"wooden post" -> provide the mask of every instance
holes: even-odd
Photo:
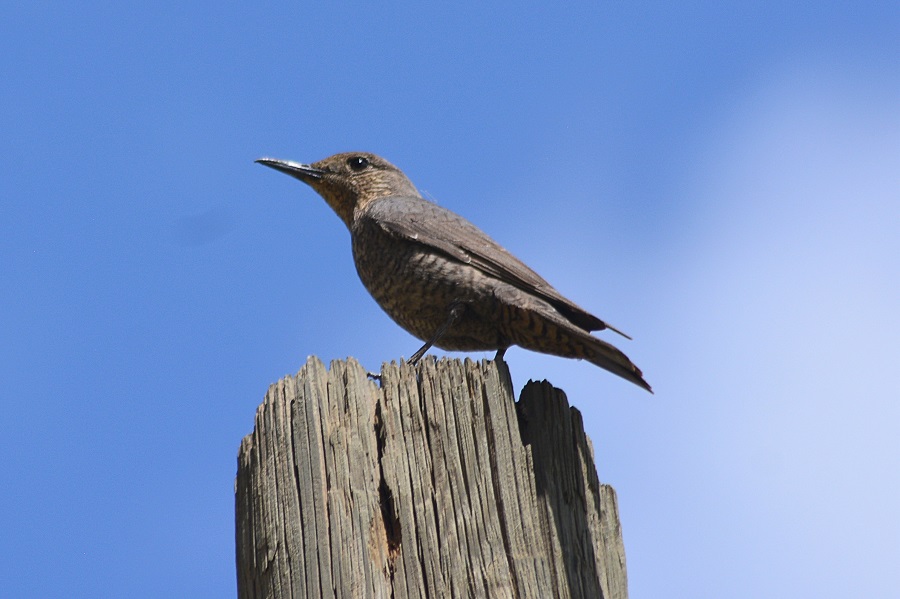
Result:
[[[320,598],[520,597],[627,598],[624,550],[614,489],[598,482],[591,446],[578,411],[569,407],[564,393],[546,383],[528,382],[516,404],[508,371],[504,363],[425,359],[416,366],[384,364],[380,388],[354,359],[332,362],[330,370],[312,356],[298,373],[271,386],[256,414],[255,430],[241,442],[235,491],[238,595],[241,599],[293,597]]]

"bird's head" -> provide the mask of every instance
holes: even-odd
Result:
[[[301,180],[315,189],[327,202],[349,228],[352,224],[354,212],[365,207],[370,202],[387,196],[419,196],[418,192],[410,180],[396,167],[385,159],[371,153],[352,152],[337,154],[311,164],[303,164],[290,161],[268,158],[259,158],[257,162]]]

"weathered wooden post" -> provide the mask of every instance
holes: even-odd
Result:
[[[235,493],[238,594],[239,598],[323,597],[520,597],[627,598],[624,551],[614,490],[598,481],[590,442],[585,435],[579,411],[569,407],[564,393],[546,383],[527,383],[516,405],[507,368],[501,363],[426,359],[416,366],[385,364],[380,388],[354,359],[332,362],[330,370],[312,356],[298,374],[272,385],[257,412],[254,431],[240,445]]]

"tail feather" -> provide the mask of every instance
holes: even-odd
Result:
[[[621,351],[607,342],[592,336],[586,335],[592,341],[587,344],[584,359],[645,389],[653,394],[651,386],[644,380],[642,371]]]
[[[568,358],[584,359],[652,393],[652,388],[644,379],[641,370],[622,352],[612,345],[594,336],[580,323],[572,321],[552,305],[540,298],[524,294],[519,290],[512,287],[498,291],[510,291],[509,295],[502,295],[495,291],[495,295],[501,302],[502,335],[511,343],[527,349]],[[595,320],[587,325],[594,329],[602,328],[597,323],[620,334],[624,334],[593,316],[586,315]]]

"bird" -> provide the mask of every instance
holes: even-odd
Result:
[[[451,351],[496,351],[495,360],[502,360],[507,349],[513,346],[567,358],[583,359],[653,393],[639,368],[619,349],[590,333],[607,329],[628,339],[632,338],[566,298],[539,275],[467,219],[423,197],[402,170],[373,153],[348,151],[308,164],[266,157],[255,161],[299,180],[313,188],[329,205],[350,231],[353,257],[360,280],[381,308],[402,328],[426,343],[407,360],[414,365],[432,346]]]

